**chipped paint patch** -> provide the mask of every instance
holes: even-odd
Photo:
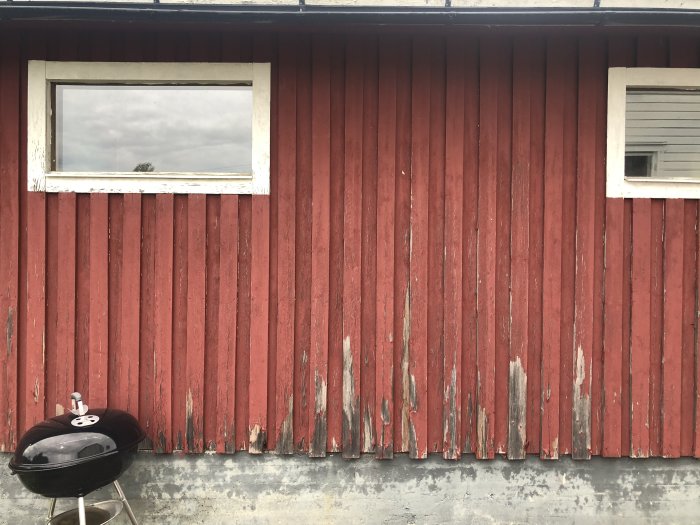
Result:
[[[343,457],[358,457],[360,448],[360,437],[358,405],[359,401],[354,389],[354,381],[353,358],[351,348],[351,342],[348,335],[343,340],[343,430]]]
[[[39,379],[38,377],[35,377],[34,386],[32,392],[34,402],[36,405],[39,401],[40,384]]]
[[[526,424],[527,376],[519,356],[514,360],[510,361],[509,368],[509,413],[508,448],[507,457],[510,459],[525,459],[526,455],[525,447],[526,439]]]
[[[488,416],[484,407],[480,407],[478,410],[477,421],[477,458],[488,458],[489,456],[488,426],[489,422]]]
[[[193,410],[193,398],[191,389],[188,388],[187,392],[186,401],[186,445],[188,451],[194,451],[195,447],[194,440],[194,433]]]
[[[293,394],[290,393],[287,397],[287,414],[282,423],[278,437],[276,451],[281,454],[293,454],[294,450],[293,439]]]
[[[261,454],[264,450],[266,443],[266,431],[262,428],[260,424],[256,424],[250,427],[249,434],[249,453],[254,454]]]
[[[587,389],[590,393],[590,373],[586,375],[586,365],[583,349],[579,344],[577,351],[573,389],[573,416],[572,457],[575,459],[586,459],[590,458],[591,452],[591,437],[590,433],[591,423],[591,406],[590,395],[587,393],[583,394],[583,386],[585,381],[587,381]]]
[[[327,424],[326,408],[327,402],[327,385],[316,369],[314,380],[315,387],[314,400],[314,422],[313,433],[309,445],[309,456],[314,457],[322,457],[326,456]]]
[[[375,445],[375,441],[373,425],[373,421],[371,409],[370,405],[366,405],[364,410],[363,419],[363,453],[370,453],[374,452]]]
[[[388,426],[391,424],[391,412],[389,402],[389,400],[383,397],[381,403],[380,418],[382,423],[381,428],[381,434],[377,436],[378,442],[376,452],[377,458],[382,459],[389,459],[393,457],[393,444],[392,433],[387,431]]]
[[[409,426],[410,398],[409,394],[410,390],[409,367],[409,344],[411,327],[410,322],[410,282],[406,291],[404,305],[402,337],[402,352],[401,365],[402,387],[402,394],[401,421],[402,435],[401,451],[405,452],[409,450],[410,433]]]
[[[15,313],[14,309],[11,305],[8,309],[8,313],[6,321],[6,352],[9,357],[12,352],[12,345],[14,334],[14,319]]]
[[[65,412],[65,407],[59,403],[57,403],[55,409],[55,415],[58,416],[63,415]]]
[[[445,401],[448,408],[444,411],[443,418],[443,457],[446,459],[458,459],[460,455],[459,444],[459,416],[457,408],[457,374],[456,367],[453,366],[450,375],[450,379],[445,394]]]

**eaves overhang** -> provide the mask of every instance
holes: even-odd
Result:
[[[325,26],[339,24],[415,26],[426,25],[440,26],[521,27],[656,27],[700,28],[700,9],[626,8],[606,8],[594,6],[589,8],[540,8],[458,7],[450,5],[434,7],[309,5],[305,4],[265,5],[181,2],[173,3],[151,3],[96,1],[63,2],[59,1],[16,1],[0,0],[0,21],[140,21],[207,22],[269,25],[284,24]]]

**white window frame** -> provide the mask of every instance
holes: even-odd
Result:
[[[91,62],[47,61],[29,60],[28,65],[28,145],[27,170],[29,191],[97,193],[197,193],[228,194],[270,194],[270,88],[271,68],[269,63],[251,63]],[[253,90],[252,155],[252,173],[144,172],[65,172],[51,171],[51,96],[52,84],[59,82],[90,84],[117,84],[148,85],[169,84],[222,85],[250,82]]]
[[[682,198],[695,199],[700,198],[700,179],[638,178],[625,178],[625,144],[626,95],[628,88],[641,88],[700,89],[700,69],[678,68],[632,68],[614,67],[609,69],[608,80],[607,164],[606,196],[612,198]]]

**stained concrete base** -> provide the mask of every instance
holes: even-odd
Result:
[[[456,463],[435,457],[419,462],[402,456],[390,461],[378,461],[369,456],[349,462],[337,456],[319,460],[305,457],[253,456],[243,453],[232,456],[158,456],[142,453],[120,481],[141,524],[265,524],[269,523],[300,524],[381,524],[598,523],[700,523],[700,462],[691,459],[673,460],[594,459],[590,461],[573,461],[567,458],[548,463],[532,457],[521,463],[500,459],[488,462],[466,457]],[[42,523],[49,501],[26,491],[6,467],[0,470],[0,522],[15,525]],[[112,491],[101,489],[87,498],[90,502],[116,497]],[[75,506],[75,500],[59,501],[58,511]],[[117,523],[129,523],[123,513]],[[10,456],[4,453],[0,458],[6,464]]]

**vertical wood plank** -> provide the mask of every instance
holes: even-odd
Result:
[[[18,353],[18,343],[19,255],[19,213],[19,178],[20,174],[19,161],[18,136],[20,125],[20,114],[19,74],[20,70],[19,41],[15,33],[11,32],[0,38],[0,130],[0,244],[3,254],[0,258],[0,317],[5,337],[0,354],[0,369],[2,384],[0,391],[0,451],[9,451],[13,449],[18,438],[17,417]]]
[[[509,395],[508,436],[507,455],[508,459],[524,459],[527,434],[526,404],[527,400],[529,329],[529,293],[530,213],[531,105],[531,65],[533,52],[527,40],[515,40],[513,48],[513,123],[511,193],[512,222],[511,241],[511,280],[512,284],[508,391]]]
[[[185,439],[187,431],[186,419],[187,387],[188,383],[187,374],[187,330],[188,322],[187,318],[188,300],[188,198],[184,195],[175,195],[173,205],[173,262],[172,337],[171,373],[172,397],[172,446],[174,450],[185,451]],[[235,385],[239,385],[237,376]]]
[[[465,53],[460,41],[455,38],[447,41],[446,53],[445,162],[444,288],[444,313],[443,317],[444,353],[442,368],[444,381],[442,401],[442,450],[444,459],[459,459],[461,452],[460,438],[462,405],[461,400],[462,354],[463,343],[462,328],[462,289],[463,225],[464,185],[463,181],[465,124]]]
[[[173,448],[172,401],[173,403],[172,388],[173,320],[174,248],[174,195],[162,194],[156,196],[155,237],[154,310],[154,376],[153,421],[154,451],[159,452],[171,452]]]
[[[205,341],[204,364],[205,375],[204,386],[204,416],[203,435],[205,451],[216,451],[219,433],[217,408],[220,391],[228,391],[230,382],[220,383],[218,374],[219,354],[218,330],[219,322],[221,279],[221,203],[223,195],[208,195],[206,199],[206,244],[205,273],[206,277],[205,290]]]
[[[543,295],[542,370],[542,416],[540,456],[544,459],[557,459],[559,452],[559,391],[561,328],[562,320],[562,215],[563,169],[564,85],[560,77],[566,61],[565,50],[560,40],[552,38],[547,41],[547,63],[545,123],[544,237],[543,268]]]
[[[509,401],[509,368],[511,289],[510,261],[511,251],[511,210],[512,116],[512,41],[507,38],[501,38],[497,48],[498,78],[497,167],[496,190],[496,251],[495,314],[496,336],[494,448],[496,453],[505,454],[508,439]]]
[[[187,276],[186,327],[185,398],[185,452],[203,452],[204,385],[205,307],[205,298],[206,276],[205,272],[206,248],[206,197],[202,195],[189,195],[187,199]]]
[[[267,376],[269,353],[269,247],[270,201],[269,196],[254,195],[252,199],[251,275],[250,362],[249,425],[249,452],[254,454],[263,452],[267,441],[267,393],[268,389]]]
[[[445,229],[445,209],[446,93],[445,44],[443,39],[434,39],[429,43],[430,63],[429,77],[430,85],[429,120],[429,153],[428,178],[429,182],[428,211],[428,252],[427,297],[428,305],[427,334],[427,447],[431,453],[443,452],[444,432],[443,427],[444,387],[449,378],[444,376],[444,323]]]
[[[96,407],[102,407],[107,406],[108,396],[107,392],[108,378],[108,356],[109,352],[108,339],[108,229],[108,195],[96,193],[90,195],[89,246],[89,359],[90,372],[89,377],[89,402]]]
[[[529,204],[530,214],[529,261],[528,318],[529,326],[528,339],[529,343],[527,368],[530,372],[528,376],[527,409],[527,453],[540,453],[541,415],[542,399],[541,390],[542,378],[541,371],[542,361],[543,315],[543,264],[544,228],[544,194],[545,124],[546,42],[544,38],[528,40],[532,47],[530,68],[531,82],[530,96],[531,100],[530,125],[530,171]]]
[[[250,321],[251,305],[251,282],[252,264],[251,260],[252,216],[252,201],[250,196],[240,196],[239,201],[238,230],[239,247],[238,252],[238,281],[237,285],[238,297],[237,301],[236,340],[235,423],[236,450],[247,450],[249,445],[249,420],[250,368],[250,356],[252,351],[250,336],[251,325]]]
[[[465,101],[464,107],[463,176],[463,206],[462,303],[462,363],[461,367],[462,411],[461,439],[462,451],[466,453],[475,453],[477,445],[477,403],[478,391],[477,346],[478,231],[479,142],[480,133],[479,120],[480,103],[479,90],[480,85],[479,68],[480,47],[477,38],[469,38],[459,43],[465,53],[463,65],[464,71],[464,91],[461,95]]]
[[[139,368],[140,300],[141,238],[141,194],[124,194],[123,223],[121,298],[121,343],[119,353],[119,367],[116,373],[120,374],[119,389],[119,407],[138,417],[139,397]]]
[[[397,135],[396,202],[396,221],[394,241],[395,251],[394,332],[397,336],[394,340],[394,422],[394,452],[409,452],[409,414],[410,408],[409,393],[410,295],[410,261],[411,239],[410,221],[411,213],[411,80],[411,39],[407,37],[400,40],[397,45],[397,122],[396,131]]]
[[[330,198],[330,46],[326,38],[313,39],[312,89],[313,93],[312,124],[312,233],[311,244],[312,248],[311,269],[311,344],[309,362],[309,390],[313,397],[309,405],[310,438],[309,445],[309,457],[324,457],[326,452],[327,432],[327,403],[329,324],[329,297]]]
[[[683,283],[684,273],[683,269],[685,205],[683,200],[668,199],[665,206],[664,257],[664,294],[662,383],[661,415],[662,419],[662,456],[667,457],[680,457],[681,447],[681,355],[683,344]]]
[[[378,118],[378,141],[376,269],[377,286],[376,301],[376,341],[375,412],[376,458],[381,459],[391,459],[393,455],[393,340],[399,334],[394,334],[394,252],[396,185],[396,134],[397,110],[396,93],[397,85],[396,40],[380,39],[379,46],[379,54],[378,103],[380,108]]]
[[[75,347],[75,382],[74,387],[75,391],[83,393],[88,403],[95,407],[105,405],[97,405],[88,397],[90,376],[89,367],[89,324],[90,302],[90,258],[89,254],[90,238],[90,196],[85,194],[77,194],[76,199],[76,293],[75,316],[76,320]]]
[[[377,197],[377,159],[378,139],[377,135],[378,111],[378,53],[376,37],[367,37],[363,43],[364,88],[363,101],[364,114],[363,125],[362,178],[361,261],[361,326],[360,409],[362,425],[361,440],[361,453],[371,453],[375,451],[376,442],[374,428],[375,414],[376,370],[376,286],[377,280],[376,273]]]
[[[497,149],[498,137],[497,133],[498,95],[498,58],[494,41],[490,39],[483,39],[481,50],[479,153],[478,217],[477,336],[477,433],[476,458],[492,458],[494,454],[495,424],[495,375],[496,331],[495,308],[496,263]]]
[[[593,312],[595,298],[594,291],[594,248],[596,169],[596,159],[597,105],[601,102],[596,91],[595,43],[582,38],[579,42],[578,131],[576,229],[575,317],[574,321],[573,354],[574,362],[572,392],[572,458],[577,459],[589,459],[591,454],[591,400],[593,336],[594,327]]]
[[[279,102],[278,123],[279,129],[278,154],[280,161],[278,166],[277,197],[278,209],[277,250],[278,256],[277,279],[277,318],[276,419],[273,431],[277,438],[276,451],[281,454],[292,454],[294,450],[293,417],[294,394],[293,389],[294,357],[295,252],[296,174],[296,82],[296,56],[297,50],[292,37],[281,37],[279,48]]]
[[[630,371],[631,382],[630,387],[631,409],[631,457],[648,457],[650,450],[649,408],[650,396],[649,377],[650,371],[651,301],[651,269],[650,265],[651,247],[651,201],[647,199],[637,199],[633,200],[632,231],[633,254],[632,259],[632,273]]]
[[[76,194],[58,194],[58,216],[57,221],[58,227],[57,238],[58,242],[56,299],[57,303],[56,348],[55,389],[53,393],[55,402],[55,415],[63,414],[69,408],[70,393],[74,391],[75,335],[75,294],[76,242]]]
[[[238,196],[232,195],[221,196],[219,240],[220,246],[219,254],[220,266],[217,353],[217,384],[219,385],[216,402],[217,412],[217,439],[216,448],[217,452],[233,453],[235,449],[235,387],[232,383],[236,377],[236,333],[238,257]]]
[[[428,351],[428,294],[429,204],[430,182],[429,164],[430,156],[430,94],[431,58],[427,41],[417,38],[412,41],[413,57],[411,115],[411,196],[410,227],[410,285],[409,349],[408,363],[401,363],[406,370],[403,379],[404,396],[408,395],[408,437],[408,450],[410,458],[423,458],[427,456],[428,407],[427,363]]]
[[[348,458],[359,457],[361,429],[360,424],[361,316],[361,235],[362,213],[362,157],[363,125],[363,68],[360,42],[355,42],[347,47],[346,61],[345,153],[345,175],[343,245],[344,262],[343,283],[343,457]]]

